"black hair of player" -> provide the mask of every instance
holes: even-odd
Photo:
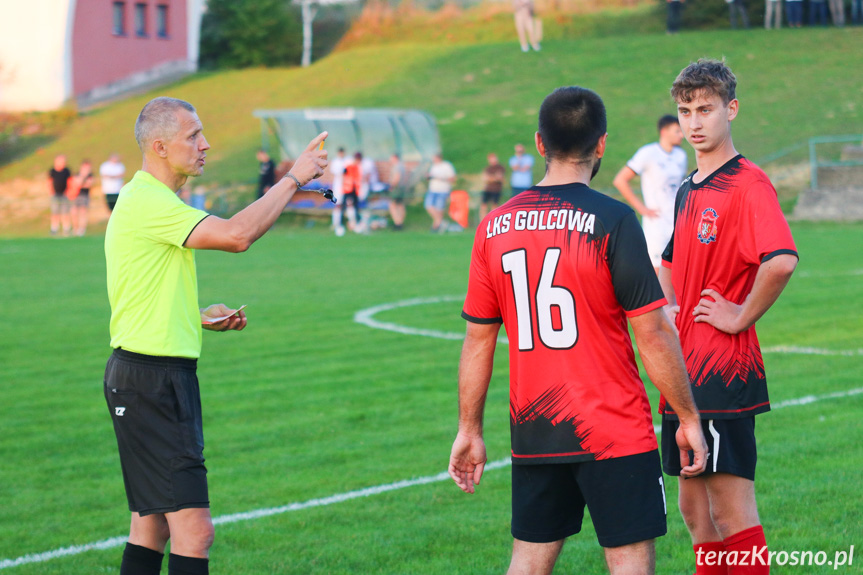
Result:
[[[668,115],[664,115],[658,120],[657,127],[658,132],[660,132],[668,126],[674,124],[679,124],[679,120],[676,116]]]
[[[605,106],[599,95],[589,89],[577,86],[559,87],[546,97],[541,106],[539,113],[538,130],[544,144],[546,161],[561,159],[574,159],[580,162],[590,161],[591,157],[603,135],[607,133],[607,120]]]

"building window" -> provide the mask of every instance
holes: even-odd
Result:
[[[147,4],[143,3],[135,3],[135,32],[138,37],[147,37],[147,23],[146,19],[147,13]]]
[[[122,36],[126,34],[125,27],[125,2],[121,1],[114,1],[113,6],[112,34]]]
[[[157,6],[156,20],[157,36],[161,38],[168,38],[168,5],[161,4]]]

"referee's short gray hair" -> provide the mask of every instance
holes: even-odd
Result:
[[[179,99],[167,97],[157,97],[146,104],[138,116],[135,126],[135,137],[141,151],[145,151],[150,142],[156,139],[169,139],[175,135],[179,129],[175,111],[182,109],[195,113],[197,109],[189,103]]]

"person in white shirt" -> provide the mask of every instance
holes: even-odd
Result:
[[[429,170],[428,176],[429,180],[428,189],[424,202],[424,206],[432,219],[432,232],[440,231],[447,203],[452,187],[456,180],[456,171],[450,162],[443,160],[441,153],[436,153],[433,158],[433,162]]]
[[[114,153],[110,155],[109,160],[101,164],[99,172],[101,180],[102,189],[108,207],[112,212],[121,189],[124,184],[125,167],[120,161],[118,154]]]
[[[670,239],[674,224],[674,204],[677,191],[687,172],[687,154],[680,146],[683,136],[678,120],[675,116],[665,115],[658,120],[659,141],[641,147],[614,178],[613,184],[625,199],[642,217],[642,224],[651,260],[655,269],[659,268],[662,254]],[[643,202],[633,192],[630,183],[636,176],[640,176]]]

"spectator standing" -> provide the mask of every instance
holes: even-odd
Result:
[[[266,151],[260,148],[256,155],[259,162],[259,173],[257,193],[256,197],[259,199],[275,184],[275,164]]]
[[[802,28],[803,12],[803,0],[786,0],[787,21],[790,28]]]
[[[361,167],[362,155],[360,152],[356,152],[353,158],[345,164],[342,182],[342,196],[341,203],[338,203],[334,209],[338,210],[338,220],[335,226],[335,232],[337,236],[343,236],[345,233],[345,228],[342,224],[342,212],[345,212],[348,222],[348,229],[355,232],[359,231],[357,218],[358,214],[359,200],[359,195],[362,184],[362,178]]]
[[[780,29],[782,26],[782,0],[765,0],[765,17],[764,21],[765,29]]]
[[[667,16],[667,34],[677,34],[680,29],[682,18],[682,12],[684,0],[667,0],[668,15]]]
[[[748,29],[750,26],[747,11],[745,4],[745,0],[725,0],[729,7],[730,24],[732,29],[737,29],[738,26],[737,21],[739,15],[741,25],[744,29]]]
[[[611,574],[653,575],[655,564],[654,539],[666,533],[665,497],[657,445],[646,391],[640,379],[627,324],[627,318],[650,379],[661,390],[676,395],[674,403],[685,411],[678,439],[678,463],[686,459],[687,476],[700,474],[706,464],[706,446],[675,332],[663,309],[665,299],[647,255],[644,239],[632,209],[588,187],[606,149],[606,112],[599,95],[580,87],[564,87],[549,94],[540,107],[536,147],[548,166],[543,180],[488,215],[478,227],[471,257],[468,289],[462,313],[468,323],[458,372],[459,422],[448,470],[456,485],[471,494],[481,478],[487,455],[483,438],[483,414],[498,335],[503,323],[509,340],[513,551],[509,574],[550,575],[566,538],[579,532],[587,505]]]
[[[863,0],[852,0],[851,5],[851,15],[852,21],[855,25],[859,25],[863,24]]]
[[[532,169],[534,164],[534,160],[533,156],[526,154],[524,145],[518,144],[514,147],[515,155],[510,158],[509,163],[511,171],[511,178],[510,182],[512,190],[512,196],[515,196],[529,188],[533,185]]]
[[[492,210],[499,205],[505,179],[506,173],[504,166],[499,161],[497,155],[493,153],[489,153],[487,157],[487,165],[483,171],[482,176],[484,188],[482,194],[479,215],[481,220]]]
[[[76,236],[85,236],[88,223],[88,216],[90,192],[94,182],[94,178],[91,161],[83,160],[78,174],[73,177],[76,186],[78,190],[77,195],[72,202],[72,220]]]
[[[809,7],[809,26],[814,26],[818,25],[823,26],[827,26],[827,4],[826,0],[810,0]]]
[[[834,25],[838,27],[843,27],[845,24],[845,11],[844,0],[829,0],[829,7]]]
[[[120,161],[119,154],[113,153],[106,162],[102,163],[99,170],[102,190],[109,210],[113,211],[115,205],[117,201],[120,191],[124,184],[125,167]]]
[[[662,254],[672,234],[674,223],[674,204],[676,193],[687,172],[687,154],[680,146],[684,137],[676,116],[665,115],[658,120],[659,141],[641,147],[614,178],[613,184],[625,199],[642,217],[642,225],[652,265],[657,272],[660,266]],[[630,183],[636,176],[640,176],[643,200],[639,200],[630,187]]]
[[[405,198],[407,191],[407,175],[405,166],[398,153],[393,153],[390,158],[390,166],[388,182],[389,186],[389,210],[393,223],[394,230],[399,231],[403,229],[403,225],[406,217]]]
[[[122,557],[120,575],[159,575],[166,545],[170,539],[169,575],[207,575],[214,533],[203,453],[204,441],[197,363],[202,348],[202,329],[215,331],[242,330],[247,322],[244,312],[218,304],[199,310],[195,250],[203,249],[242,253],[269,230],[299,188],[324,173],[327,152],[318,148],[327,135],[326,131],[313,139],[284,178],[265,195],[226,221],[186,205],[175,194],[188,179],[203,174],[208,145],[200,120],[191,104],[171,98],[156,98],[143,107],[134,129],[143,157],[142,166],[120,195],[106,230],[105,247],[108,294],[111,307],[110,331],[112,352],[104,374],[104,394],[115,432],[131,518],[130,533]]]
[[[380,185],[379,176],[375,162],[372,158],[358,153],[360,158],[360,165],[361,183],[359,193],[359,227],[358,231],[362,233],[368,233],[371,229],[371,212],[369,206],[369,199],[371,192],[380,192]]]
[[[456,180],[456,173],[452,164],[442,159],[442,155],[439,151],[433,157],[433,161],[428,173],[428,190],[424,202],[425,209],[432,219],[431,232],[443,231],[442,223],[452,187]]]
[[[344,231],[342,222],[344,203],[344,183],[345,169],[349,162],[343,147],[339,147],[336,156],[330,163],[328,168],[332,175],[332,186],[334,197],[336,203],[333,208],[332,219],[332,227],[338,235],[340,228],[343,235]]]
[[[50,233],[55,236],[60,230],[61,226],[64,235],[70,235],[72,228],[70,214],[70,201],[67,195],[71,173],[66,164],[66,156],[61,154],[55,157],[52,168],[48,171],[48,179],[52,195],[51,204]]]
[[[768,575],[771,566],[751,561],[744,565],[729,559],[757,550],[766,557],[770,555],[758,511],[754,484],[757,458],[754,417],[770,410],[764,364],[754,324],[774,304],[788,282],[799,260],[792,236],[778,201],[777,194],[765,173],[735,150],[730,126],[738,115],[737,79],[724,62],[702,59],[680,71],[670,91],[677,104],[681,128],[695,151],[697,169],[683,182],[677,194],[674,233],[664,253],[659,278],[677,327],[696,404],[700,410],[705,437],[709,437],[710,459],[704,475],[679,480],[679,507],[692,539],[697,575]],[[661,398],[663,466],[668,475],[677,476],[680,468],[673,439],[678,428],[675,412]],[[729,557],[727,564],[721,560],[712,565],[703,561],[704,554]]]
[[[513,4],[515,25],[522,52],[529,52],[531,47],[536,51],[540,50],[537,26],[535,19],[535,9],[533,0],[513,0]]]

